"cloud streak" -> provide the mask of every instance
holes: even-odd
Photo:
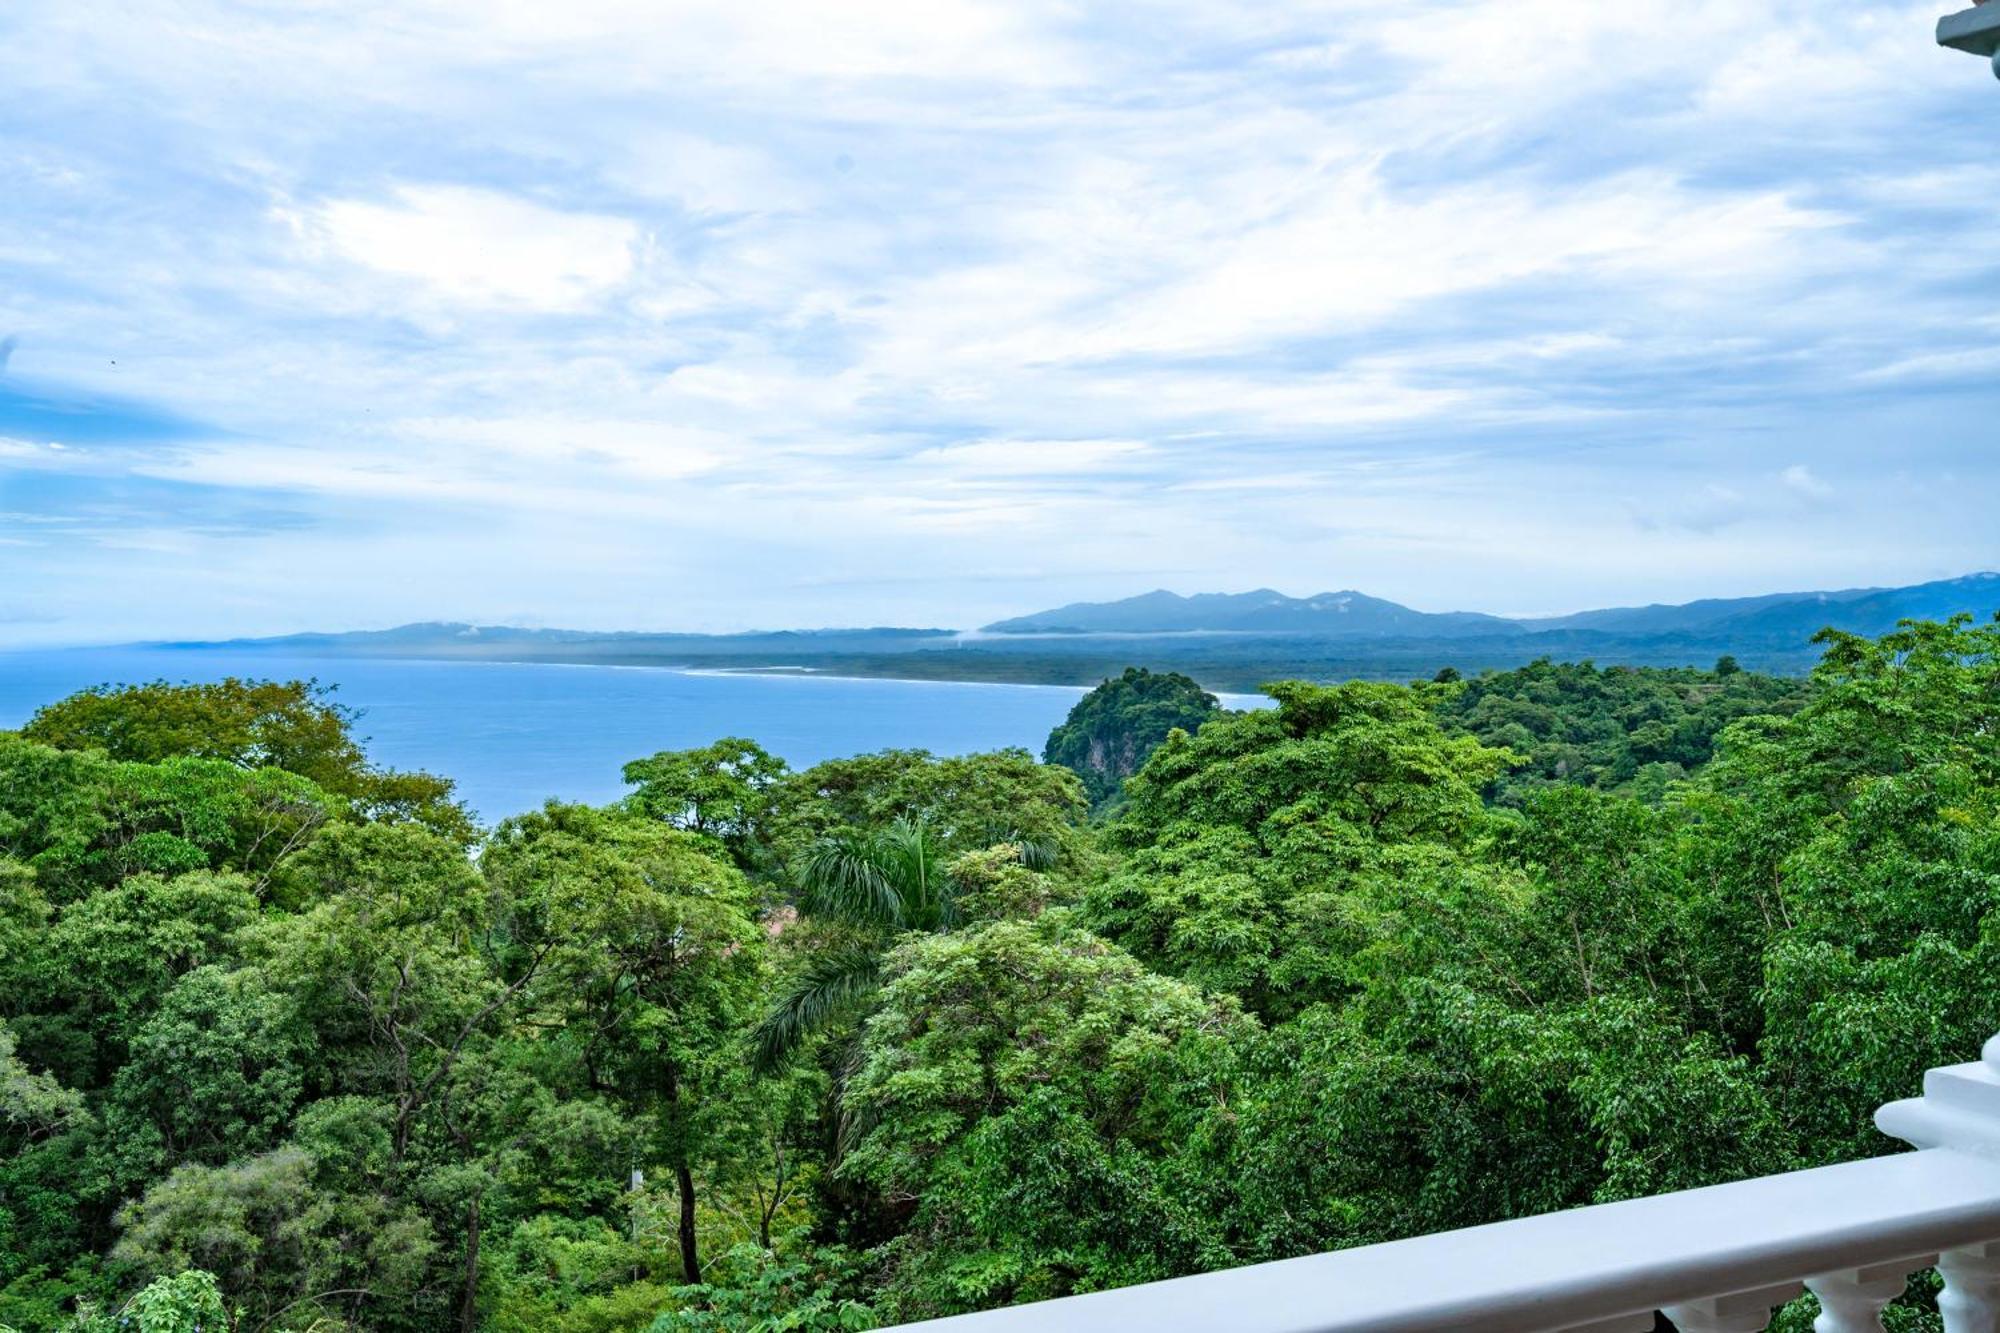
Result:
[[[23,335],[0,386],[0,511],[90,522],[0,522],[0,581],[35,589],[36,639],[243,633],[532,611],[546,622],[724,628],[803,623],[979,623],[1050,599],[1123,594],[1156,581],[1197,588],[1359,586],[1423,606],[1558,611],[1581,605],[1915,579],[1989,565],[2000,465],[1987,445],[2000,215],[1975,118],[1996,109],[1982,70],[1930,47],[1931,5],[1746,6],[1731,0],[1292,1],[1236,11],[1164,0],[1112,12],[1052,3],[804,4],[366,0],[317,7],[192,0],[166,15],[28,0],[0,15],[0,194],[0,327]]]

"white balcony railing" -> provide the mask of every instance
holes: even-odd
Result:
[[[1937,35],[1938,44],[1993,59],[1996,73],[2000,75],[2000,4],[1988,4],[1981,0],[1974,7],[1945,17],[1939,21]]]
[[[1946,1280],[1940,1303],[1947,1333],[2000,1333],[2000,1037],[1994,1038],[1981,1062],[1929,1071],[1921,1098],[1887,1105],[1875,1117],[1882,1131],[1916,1145],[1919,1151],[1122,1289],[906,1326],[937,1333],[1401,1333],[1651,1330],[1659,1310],[1683,1333],[1753,1333],[1766,1327],[1773,1309],[1810,1287],[1822,1304],[1817,1333],[1866,1333],[1883,1329],[1881,1314],[1915,1272],[1936,1265]]]

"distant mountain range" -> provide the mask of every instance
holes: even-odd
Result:
[[[1774,637],[1805,639],[1825,625],[1867,634],[1883,633],[1905,618],[1940,618],[1962,611],[1990,613],[2000,602],[2000,574],[1986,572],[1910,587],[1784,593],[1733,599],[1709,599],[1684,604],[1604,609],[1546,618],[1506,618],[1475,612],[1428,613],[1351,590],[1295,598],[1265,588],[1245,593],[1183,596],[1161,590],[1113,602],[1073,604],[988,625],[983,632],[1003,635],[1224,633],[1258,635],[1280,634],[1329,639],[1455,639],[1584,631],[1623,636],[1701,635],[1764,641]]]
[[[1427,613],[1351,590],[1296,599],[1267,589],[1241,594],[1177,595],[1163,590],[1108,603],[1080,603],[999,622],[977,631],[883,627],[709,634],[531,629],[434,621],[378,631],[299,634],[274,638],[149,646],[316,658],[353,656],[622,665],[732,670],[787,670],[861,676],[1090,685],[1131,665],[1184,671],[1212,690],[1249,690],[1274,679],[1410,679],[1449,665],[1467,673],[1519,666],[1539,658],[1643,666],[1707,666],[1727,652],[1748,668],[1783,673],[1805,672],[1820,656],[1809,639],[1824,626],[1876,636],[1906,618],[1940,619],[1965,611],[1985,620],[2000,609],[2000,574],[1982,573],[1910,587],[1795,593],[1588,611],[1558,617],[1513,619],[1472,612]]]
[[[586,649],[593,656],[631,652],[650,657],[679,650],[692,653],[754,656],[794,650],[816,652],[926,646],[959,637],[956,630],[888,627],[761,631],[728,634],[640,631],[599,631],[483,626],[462,622],[418,622],[383,630],[297,633],[283,636],[215,641],[179,641],[146,645],[169,648],[327,652],[339,655],[490,658],[497,660],[560,659]]]
[[[1507,631],[1515,623],[1486,614],[1467,612],[1427,613],[1351,590],[1296,599],[1266,588],[1246,593],[1181,596],[1164,589],[1109,603],[1079,603],[987,625],[983,632],[1001,634],[1097,633],[1140,634],[1204,632],[1306,634],[1318,637],[1456,637]]]

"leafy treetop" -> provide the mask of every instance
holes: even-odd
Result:
[[[420,819],[469,842],[472,831],[467,813],[452,800],[452,783],[430,774],[386,771],[371,766],[353,730],[359,713],[334,701],[334,688],[311,681],[244,680],[232,677],[215,683],[175,684],[163,680],[139,685],[103,685],[77,693],[37,711],[19,733],[26,739],[61,750],[96,750],[113,760],[149,764],[176,758],[216,760],[245,769],[276,768],[307,778],[322,790],[352,802],[364,814]]]
[[[1177,672],[1155,673],[1145,668],[1129,667],[1121,676],[1104,681],[1078,701],[1062,724],[1051,732],[1043,752],[1044,763],[1060,764],[1080,774],[1093,806],[1103,807],[1117,799],[1125,779],[1137,772],[1147,757],[1177,729],[1192,733],[1222,711],[1218,700],[1190,678]]]

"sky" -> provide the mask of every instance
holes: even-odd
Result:
[[[1982,62],[1932,44],[1942,0],[1922,4],[1730,0],[1319,0],[1297,3],[795,0],[12,0],[0,9],[0,647],[380,627],[421,619],[640,630],[882,624],[964,627],[1054,604],[1148,591],[1361,590],[1419,607],[1521,614],[1779,590],[1911,583],[1999,566],[2000,178],[1991,161],[2000,90]]]

